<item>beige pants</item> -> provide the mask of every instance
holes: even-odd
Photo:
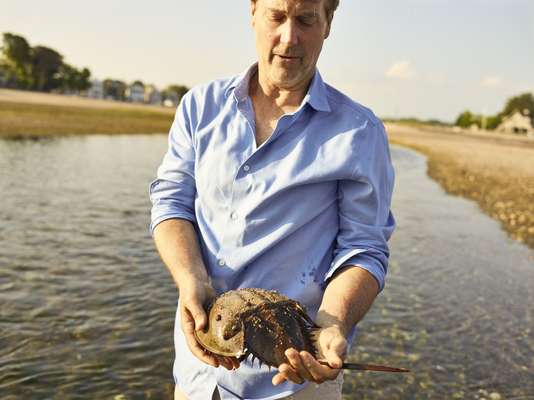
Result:
[[[342,400],[342,393],[343,375],[339,374],[336,380],[324,382],[323,384],[319,385],[311,383],[304,389],[290,396],[283,398],[282,400]],[[174,400],[187,400],[187,399],[180,390],[176,386]],[[221,400],[218,391],[216,390],[211,400]]]

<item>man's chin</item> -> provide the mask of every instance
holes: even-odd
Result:
[[[272,74],[272,81],[277,87],[285,89],[289,89],[297,86],[305,79],[304,74],[300,73],[291,73],[291,71],[283,71]]]

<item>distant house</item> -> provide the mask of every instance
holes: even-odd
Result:
[[[91,80],[91,85],[87,92],[87,97],[92,98],[99,99],[103,99],[104,95],[103,84],[103,82],[99,80]]]
[[[525,134],[530,137],[534,137],[534,127],[533,129],[531,118],[527,109],[523,113],[516,111],[512,114],[508,116],[504,117],[502,123],[497,127],[497,131],[505,133]]]
[[[144,84],[139,81],[137,81],[132,84],[126,89],[126,97],[128,101],[136,103],[144,103],[145,99],[145,89]]]
[[[169,92],[163,102],[164,107],[175,108],[177,107],[179,103],[179,99],[177,94],[173,92],[170,93]]]
[[[162,101],[162,95],[160,91],[153,85],[149,85],[145,87],[144,98],[144,102],[150,104],[161,105]]]
[[[176,108],[178,101],[171,98],[166,98],[163,102],[163,106],[165,107],[172,108]]]
[[[125,92],[126,92],[127,85],[123,82],[119,80],[106,79],[103,83],[104,87],[104,95],[106,100],[124,101],[126,98]]]

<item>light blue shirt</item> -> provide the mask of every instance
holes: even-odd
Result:
[[[151,229],[164,220],[175,218],[190,220],[197,230],[204,262],[217,293],[244,287],[274,289],[304,305],[313,319],[319,307],[327,281],[339,267],[356,265],[369,271],[383,289],[389,254],[387,243],[395,224],[390,208],[394,177],[386,134],[382,124],[373,113],[325,83],[317,70],[299,109],[280,118],[271,137],[260,146],[256,146],[254,110],[248,92],[249,79],[258,68],[255,64],[245,74],[194,88],[183,97],[169,134],[169,147],[150,190],[152,205]],[[276,371],[245,361],[237,371],[209,367],[196,359],[187,348],[181,331],[178,312],[175,330],[176,357],[174,367],[175,382],[191,400],[209,400],[216,384],[223,399],[275,399],[290,395],[305,386],[287,383],[274,387],[270,381]]]

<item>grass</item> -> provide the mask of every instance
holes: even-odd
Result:
[[[149,107],[145,110],[140,107],[95,108],[78,106],[36,104],[5,101],[0,101],[0,138],[29,138],[72,135],[89,134],[127,134],[150,133],[165,133],[169,131],[173,117],[173,110],[162,109],[161,111]]]
[[[482,210],[500,223],[503,228],[514,238],[534,249],[534,141],[512,137],[458,134],[438,128],[407,126],[396,124],[388,124],[387,128],[390,142],[418,150],[428,157],[428,174],[435,180],[449,193],[476,201]]]

